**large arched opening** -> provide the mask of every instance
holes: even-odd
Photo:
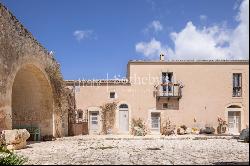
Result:
[[[31,139],[36,139],[40,140],[43,136],[48,135],[53,135],[53,96],[51,87],[48,80],[43,73],[43,72],[33,65],[26,65],[20,69],[15,76],[12,88],[12,129],[19,128],[25,128],[29,130],[33,130],[37,133],[35,137],[31,137]]]

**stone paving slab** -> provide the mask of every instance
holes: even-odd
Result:
[[[163,137],[159,136],[136,137],[130,136],[80,136],[60,138],[55,141],[45,142],[31,142],[26,149],[15,151],[18,154],[29,158],[28,164],[89,164],[93,165],[114,164],[143,164],[147,165],[174,164],[217,164],[225,162],[237,163],[241,162],[245,163],[249,163],[249,143],[239,142],[231,136],[204,136],[200,135],[178,136]]]

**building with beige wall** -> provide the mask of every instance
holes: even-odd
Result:
[[[68,87],[75,88],[76,107],[84,112],[89,124],[89,133],[101,133],[102,124],[101,121],[101,104],[112,102],[118,102],[115,117],[115,126],[112,132],[119,134],[128,134],[131,130],[131,120],[141,118],[145,123],[150,134],[159,134],[164,123],[168,120],[177,126],[184,125],[188,127],[197,127],[201,128],[207,125],[217,128],[219,116],[228,122],[228,132],[233,134],[238,133],[249,124],[249,60],[219,60],[203,61],[201,60],[165,61],[162,56],[159,61],[129,61],[127,67],[127,78],[122,80],[100,80],[96,81],[86,80],[79,81],[67,80]],[[84,115],[80,115],[82,119]]]

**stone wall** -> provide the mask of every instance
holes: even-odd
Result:
[[[32,35],[11,13],[7,8],[0,3],[0,82],[0,130],[7,129],[11,129],[18,123],[17,121],[21,119],[23,126],[33,124],[38,126],[43,130],[47,127],[46,131],[42,132],[42,135],[52,134],[55,136],[59,137],[67,134],[67,121],[68,117],[67,114],[68,106],[64,88],[65,87],[60,70],[60,66],[53,57]],[[18,115],[19,119],[15,119],[15,114]]]

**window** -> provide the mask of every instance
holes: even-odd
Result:
[[[83,112],[81,111],[79,112],[78,113],[78,117],[79,119],[83,119]]]
[[[151,129],[154,133],[154,130],[156,132],[160,132],[160,113],[151,113]]]
[[[115,92],[110,92],[110,98],[115,98],[116,94],[115,96]]]
[[[169,108],[168,103],[163,103],[163,107],[162,105],[163,109],[168,109]]]
[[[242,74],[240,73],[234,73],[233,76],[233,97],[241,97],[242,95]]]
[[[91,124],[94,125],[98,125],[98,113],[94,112],[92,113],[91,114]]]
[[[126,104],[121,104],[119,107],[119,109],[128,109],[128,105]]]
[[[163,72],[162,75],[162,83],[165,84],[172,83],[173,81],[173,73],[169,72]],[[172,90],[172,86],[166,85],[163,86],[163,91],[166,92],[166,91],[171,92]]]

